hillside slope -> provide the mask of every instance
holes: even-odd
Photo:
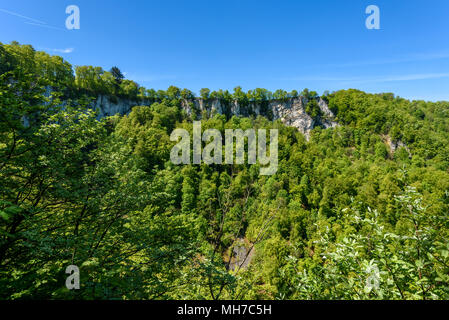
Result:
[[[111,78],[112,74],[95,67],[78,67],[74,75],[71,65],[62,58],[35,51],[32,47],[14,43],[0,47],[0,299],[449,299],[449,102],[408,101],[390,94],[369,94],[352,88],[321,96],[305,89],[302,93],[257,89],[244,92],[238,86],[233,92],[202,90],[200,99],[188,90],[171,87],[165,91],[142,88],[131,80]],[[259,176],[260,164],[205,165],[174,165],[169,158],[174,144],[169,136],[176,127],[193,133],[193,120],[202,119],[202,127],[217,129],[223,136],[226,129],[279,129],[279,169],[273,176]],[[70,265],[78,265],[81,275],[81,290],[67,290],[65,269]]]

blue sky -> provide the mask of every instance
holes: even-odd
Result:
[[[148,88],[165,89],[171,85],[188,88],[195,92],[204,87],[230,90],[239,85],[246,90],[260,87],[270,89],[301,90],[306,87],[318,91],[355,88],[370,92],[392,92],[408,99],[449,100],[449,0],[420,1],[416,0],[365,1],[361,0],[257,1],[249,0],[205,1],[201,0],[174,1],[131,0],[127,1],[79,0],[4,1],[0,3],[0,42],[7,43],[15,40],[64,57],[73,65],[89,65],[100,66],[107,70],[116,65],[131,79]],[[373,4],[380,8],[380,30],[368,30],[365,26],[365,7]],[[80,8],[81,30],[65,29],[66,7],[73,4]]]

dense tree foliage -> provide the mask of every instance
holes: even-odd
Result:
[[[78,66],[73,74],[72,66],[61,58],[34,51],[32,47],[13,43],[0,46],[0,299],[386,299],[449,299],[449,102],[406,101],[391,94],[368,94],[355,89],[323,94],[340,125],[331,129],[314,128],[309,141],[295,129],[262,117],[242,117],[214,114],[202,119],[202,129],[215,128],[224,135],[225,129],[274,128],[279,129],[279,169],[274,176],[259,176],[259,165],[175,165],[170,162],[171,133],[175,127],[193,131],[192,118],[182,111],[181,103],[194,97],[192,91],[171,87],[164,91],[144,88],[129,80],[115,67],[109,72],[90,66]],[[273,93],[260,88],[246,92],[237,86],[233,92],[201,90],[202,99],[236,100],[243,104],[302,96],[307,102],[306,111],[317,120],[321,117],[317,93],[304,89],[301,94],[279,90]],[[141,100],[143,105],[134,108],[130,114],[98,120],[88,106],[90,99],[99,94]],[[69,291],[65,286],[65,268],[72,264],[81,267],[81,289]]]

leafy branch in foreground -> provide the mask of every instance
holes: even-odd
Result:
[[[280,271],[291,285],[285,289],[296,298],[311,299],[443,299],[449,295],[449,241],[447,237],[448,216],[436,217],[428,214],[427,209],[422,203],[422,196],[412,187],[406,187],[405,191],[395,199],[402,209],[401,219],[402,225],[399,231],[387,230],[380,222],[382,218],[378,212],[369,208],[364,213],[355,208],[344,210],[354,231],[340,240],[332,242],[329,228],[324,231],[316,245],[326,249],[320,254],[320,262],[302,263],[292,256],[288,257],[288,264]]]

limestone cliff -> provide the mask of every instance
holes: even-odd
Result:
[[[190,100],[182,100],[181,107],[190,115],[194,112],[198,119],[205,115],[209,116],[215,113],[223,114],[229,117],[234,115],[239,116],[255,116],[259,115],[264,116],[271,120],[276,120],[280,119],[285,125],[297,128],[301,132],[308,138],[311,130],[315,127],[320,125],[325,128],[334,127],[338,125],[334,120],[334,115],[328,107],[326,101],[320,98],[318,103],[322,116],[317,119],[313,119],[306,111],[307,100],[303,97],[258,102],[251,102],[246,105],[241,105],[236,101],[228,103],[217,99],[205,100],[198,98]],[[150,105],[151,101],[134,101],[118,98],[112,98],[100,95],[92,104],[92,108],[98,111],[98,118],[119,114],[123,115],[129,113],[135,105]]]

